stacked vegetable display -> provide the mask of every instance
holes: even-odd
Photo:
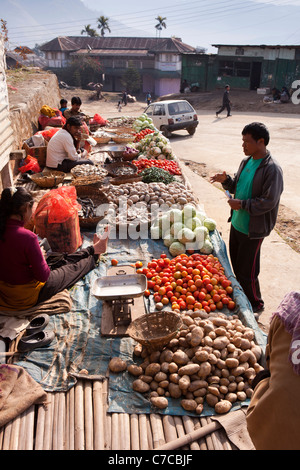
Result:
[[[147,267],[137,269],[137,273],[145,274],[148,280],[147,289],[145,293],[146,297],[152,295],[157,309],[161,310],[167,305],[171,306],[172,310],[204,310],[208,313],[223,309],[225,306],[229,310],[234,310],[236,305],[231,296],[233,291],[230,280],[225,275],[224,270],[218,258],[212,255],[204,255],[197,253],[190,255],[182,254],[170,260],[165,254],[161,254],[160,259],[154,259],[148,263]]]
[[[150,228],[151,238],[156,239],[163,239],[164,245],[168,247],[171,255],[176,256],[184,253],[188,250],[200,250],[201,253],[206,254],[212,253],[213,247],[210,237],[210,232],[216,229],[216,222],[212,219],[207,217],[204,211],[199,210],[192,204],[188,203],[182,199],[177,202],[183,202],[183,209],[173,208],[158,217],[152,224]]]
[[[138,170],[137,172],[138,174],[144,170],[145,169],[153,167],[157,167],[169,172],[170,174],[179,176],[182,174],[179,166],[177,162],[173,160],[165,160],[145,159],[141,159],[139,160],[135,160],[131,162],[136,166]]]

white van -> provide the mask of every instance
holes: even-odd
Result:
[[[150,117],[151,117],[156,128],[162,132],[166,137],[170,136],[171,132],[177,130],[186,129],[190,135],[194,135],[198,122],[198,118],[194,109],[188,101],[184,100],[166,100],[152,103],[146,108],[145,113]]]

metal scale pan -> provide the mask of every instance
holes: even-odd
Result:
[[[97,278],[92,287],[91,293],[98,299],[103,301],[103,306],[101,324],[101,334],[105,336],[127,336],[126,330],[133,319],[140,315],[144,314],[144,304],[143,295],[147,287],[147,277],[143,274],[129,274],[130,268],[132,267],[124,266],[124,269],[118,269],[113,275]]]

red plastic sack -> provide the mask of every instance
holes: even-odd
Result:
[[[40,201],[34,214],[34,222],[36,229],[36,233],[42,238],[47,238],[53,252],[54,251],[64,253],[74,253],[82,243],[82,239],[80,231],[78,212],[80,206],[77,202],[77,194],[74,185],[51,190],[44,195]]]
[[[42,135],[47,142],[49,142],[49,140],[61,129],[57,128],[51,128],[53,129],[49,129],[41,131],[36,132],[35,136],[36,135]]]
[[[39,165],[38,160],[34,157],[28,154],[25,160],[25,165],[19,167],[19,171],[22,173],[27,173],[25,172],[31,171],[35,173],[37,173],[41,172],[41,169]]]
[[[49,117],[45,115],[41,114],[40,114],[38,119],[39,123],[43,130],[46,126],[64,127],[62,126],[66,123],[66,119],[58,109],[54,109],[56,114],[54,117]]]
[[[93,118],[94,119],[91,119],[89,123],[92,124],[97,124],[102,126],[106,125],[108,121],[100,116],[99,114],[95,114]]]

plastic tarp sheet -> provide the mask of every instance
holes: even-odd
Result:
[[[120,266],[142,261],[145,266],[152,258],[157,258],[163,253],[169,254],[168,250],[163,244],[162,240],[140,239],[134,240],[110,240],[105,262],[101,262],[98,267],[78,282],[70,291],[73,302],[72,310],[67,314],[51,316],[47,328],[55,330],[56,338],[47,348],[41,348],[22,355],[17,363],[24,368],[47,392],[66,391],[77,383],[75,375],[84,370],[90,375],[107,376],[108,364],[111,358],[115,356],[120,357],[128,363],[138,363],[133,353],[135,342],[129,337],[116,338],[102,337],[100,330],[101,326],[102,302],[91,295],[91,287],[96,278],[107,274],[107,270],[111,265],[111,259],[117,258]],[[132,390],[132,384],[133,378],[126,372],[119,374],[109,373],[109,412],[140,413],[149,413],[153,411],[149,401],[145,396]],[[214,255],[219,258],[225,270],[226,275],[232,282],[234,293],[234,297],[238,306],[238,313],[243,322],[255,330],[256,342],[265,350],[266,337],[257,325],[249,302],[235,278],[231,269],[226,251],[226,247],[218,232],[214,231],[211,236],[214,247]],[[194,415],[181,408],[179,400],[169,399],[169,407],[160,411],[162,414],[179,415]],[[87,246],[92,240],[92,234],[85,234],[83,246]],[[214,415],[214,410],[206,405],[203,415]],[[146,311],[154,311],[154,304],[147,301]],[[235,409],[247,403],[240,402],[232,408]]]

